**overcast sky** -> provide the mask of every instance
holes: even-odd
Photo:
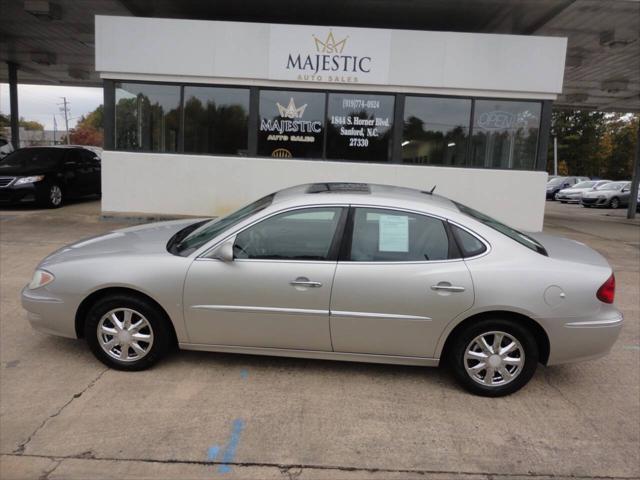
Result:
[[[35,120],[43,124],[46,130],[53,130],[53,117],[56,117],[57,127],[59,131],[64,129],[64,116],[60,110],[59,104],[63,101],[61,97],[66,97],[69,104],[70,115],[69,128],[74,127],[79,117],[92,111],[103,102],[103,93],[102,88],[31,85],[18,85],[19,116],[27,120]],[[0,112],[4,114],[10,114],[9,95],[9,88],[7,83],[0,83]]]

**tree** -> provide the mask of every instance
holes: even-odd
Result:
[[[19,126],[22,127],[26,130],[34,131],[35,130],[43,131],[44,130],[44,126],[40,123],[36,121],[30,121],[26,120],[22,117],[20,117],[19,122]]]
[[[558,173],[562,175],[578,175],[615,180],[620,179],[627,179],[631,176],[638,123],[638,117],[628,114],[616,114],[600,112],[573,110],[559,110],[552,113],[551,137],[556,136],[558,140]],[[552,172],[553,158],[553,141],[549,141],[548,172]]]
[[[76,145],[103,146],[104,140],[103,124],[104,114],[103,107],[101,104],[92,112],[80,117],[75,127],[69,130],[70,143]],[[62,142],[66,143],[66,137],[64,137]]]

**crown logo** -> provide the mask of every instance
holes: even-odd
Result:
[[[285,107],[276,101],[276,103],[279,113],[281,117],[290,118],[292,119],[301,118],[306,108],[307,104],[305,104],[298,108],[295,104],[293,98],[290,98],[289,104]]]
[[[342,53],[347,41],[348,36],[338,42],[335,39],[332,31],[331,30],[324,41],[318,38],[314,35],[312,35],[315,43],[316,50],[320,53],[326,53],[330,54],[337,53]]]

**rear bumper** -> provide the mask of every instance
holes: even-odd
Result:
[[[623,317],[622,313],[612,308],[610,311],[591,317],[564,319],[538,319],[548,333],[550,344],[550,353],[547,365],[551,365],[588,360],[599,358],[608,354],[618,337],[623,326]]]
[[[76,338],[74,309],[61,299],[54,296],[44,289],[30,290],[26,287],[22,289],[21,302],[23,307],[27,312],[27,318],[33,328],[38,331],[49,334],[71,338]]]

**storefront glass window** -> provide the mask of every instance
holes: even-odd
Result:
[[[117,150],[132,150],[158,152],[176,152],[178,145],[179,111],[180,103],[180,87],[171,85],[130,83],[115,83],[115,144]]]
[[[405,100],[403,133],[401,147],[403,163],[418,164],[464,166],[466,162],[468,135],[471,113],[471,99],[466,99],[431,97],[417,97],[407,96]]]
[[[184,90],[184,152],[189,153],[205,153],[234,155],[247,153],[249,106],[249,89],[236,88],[202,87],[186,86]]]
[[[505,101],[497,100],[476,100],[475,105],[473,125],[472,152],[470,166],[477,167],[511,169],[534,169],[536,156],[541,114],[541,104],[537,102],[513,101]]]
[[[375,162],[388,162],[391,157],[394,108],[394,95],[374,95],[354,92],[350,93],[329,94],[327,118],[327,141],[326,158],[343,160]]]
[[[257,155],[282,158],[322,158],[324,133],[324,125],[325,93],[301,91],[261,90],[259,100],[258,151]]]

